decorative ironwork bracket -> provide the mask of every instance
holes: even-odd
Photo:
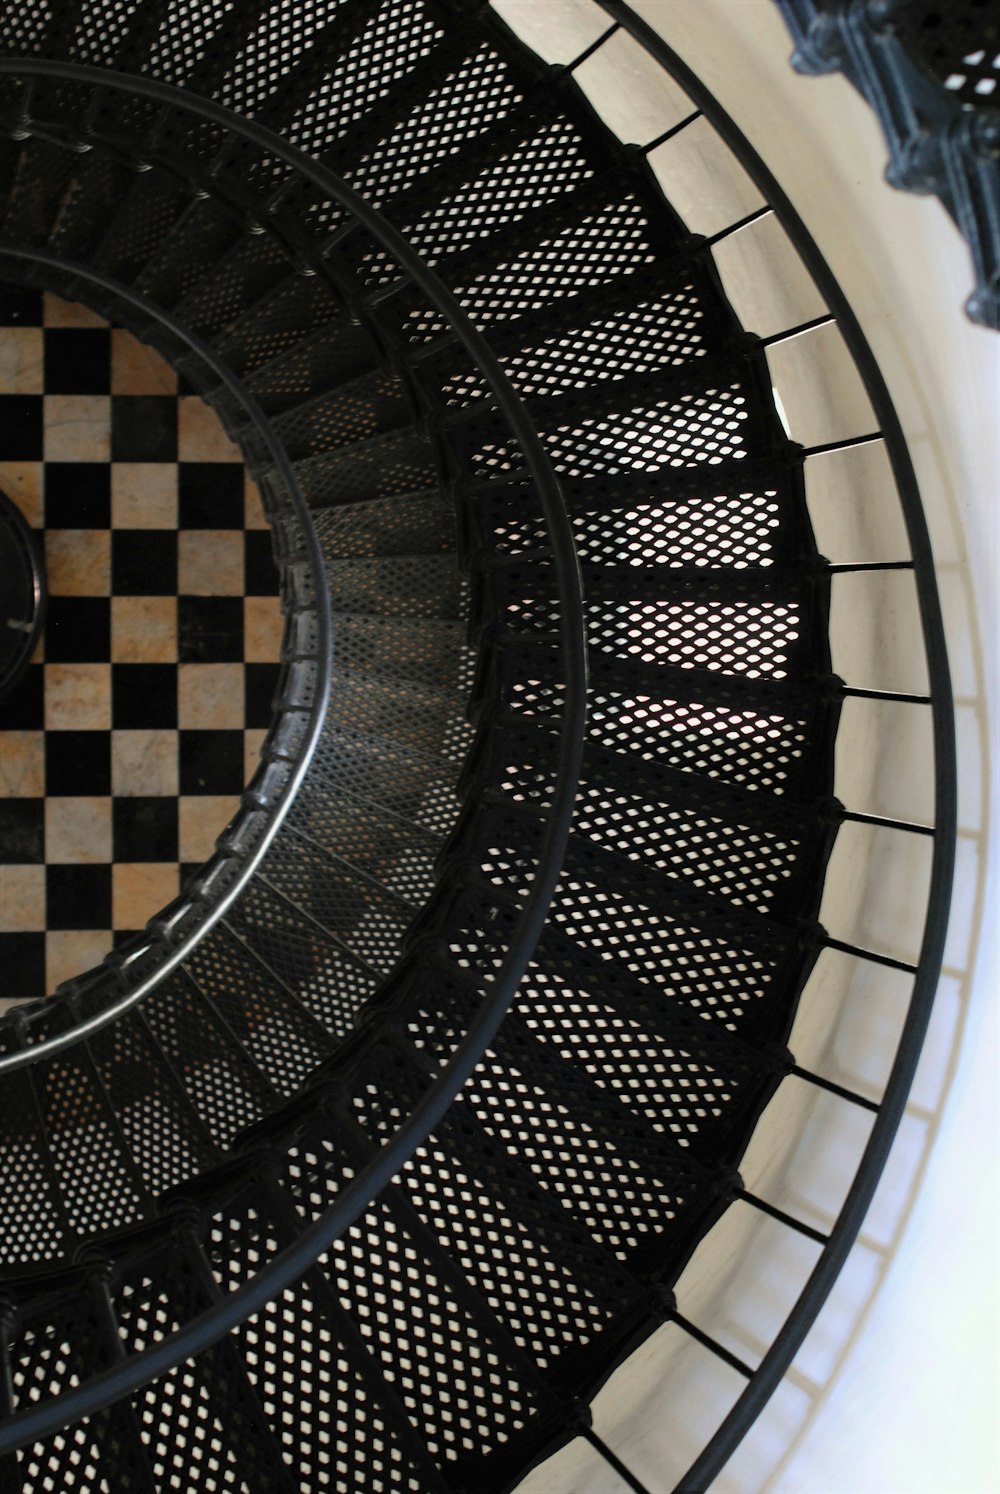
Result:
[[[874,109],[883,128],[890,153],[885,177],[894,188],[938,196],[956,223],[971,251],[976,285],[965,306],[971,320],[994,329],[1000,327],[1000,106],[1000,77],[994,91],[983,78],[964,100],[951,82],[947,47],[937,46],[929,57],[926,38],[947,31],[955,65],[970,64],[974,70],[981,57],[990,68],[1000,47],[1000,25],[966,0],[949,0],[946,13],[930,0],[776,0],[794,41],[793,66],[806,76],[841,71]]]

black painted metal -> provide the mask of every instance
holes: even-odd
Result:
[[[220,17],[173,7],[62,1],[49,18],[14,4],[0,22],[13,58],[0,66],[4,252],[50,286],[99,301],[174,353],[239,437],[259,479],[303,492],[333,604],[334,682],[313,753],[266,858],[208,933],[111,1015],[86,988],[63,993],[64,1032],[48,1046],[45,1012],[7,1021],[13,1071],[0,1088],[11,1166],[0,1454],[10,1487],[131,1487],[501,1490],[581,1432],[633,1488],[642,1486],[589,1426],[586,1402],[657,1325],[672,1320],[725,1359],[726,1351],[679,1314],[670,1289],[692,1250],[736,1197],[786,1217],[744,1191],[735,1168],[760,1113],[787,1073],[818,1084],[784,1049],[797,999],[826,935],[815,923],[826,862],[844,812],[830,797],[841,683],[829,674],[829,567],[817,556],[802,492],[805,454],[784,436],[760,340],[739,328],[714,272],[709,243],[686,234],[644,162],[595,120],[569,69],[541,68],[489,10],[414,0],[284,8],[275,28],[244,0]],[[803,1299],[685,1487],[718,1467],[780,1375],[849,1245],[898,1118],[940,957],[955,812],[947,672],[929,548],[898,423],[854,319],[789,205],[714,101],[623,4],[604,6],[676,74],[779,211],[857,358],[889,448],[909,529],[932,682],[939,792],[932,905],[910,1021],[859,1177]],[[91,1165],[81,1183],[74,1163],[84,1137]]]
[[[792,203],[744,135],[681,58],[621,0],[600,0],[601,5],[630,31],[689,93],[734,151],[778,215],[837,320],[866,387],[887,444],[911,546],[931,688],[928,702],[933,713],[935,806],[933,868],[922,944],[907,1019],[873,1130],[852,1185],[822,1255],[786,1323],[760,1363],[750,1384],[677,1488],[687,1491],[703,1490],[722,1469],[784,1376],[834,1283],[861,1228],[901,1120],[930,1018],[944,951],[953,883],[957,818],[957,762],[950,672],[932,549],[911,459],[887,386],[854,313]],[[860,957],[878,959],[869,952],[854,950]]]
[[[992,8],[967,0],[777,0],[794,42],[793,65],[802,73],[816,76],[840,70],[875,110],[890,150],[886,178],[896,188],[939,196],[970,247],[976,286],[965,306],[971,319],[991,328],[1000,328],[1000,66],[1000,22]]]
[[[2,601],[0,620],[0,700],[10,693],[20,680],[31,659],[44,625],[46,598],[44,563],[41,551],[28,524],[11,500],[0,491],[0,597]]]
[[[502,428],[516,440],[546,519],[558,609],[554,625],[561,642],[566,694],[556,788],[552,797],[538,879],[523,914],[527,935],[496,981],[496,1011],[505,1008],[519,979],[548,904],[569,825],[580,756],[586,684],[579,571],[558,485],[537,435],[487,342],[473,327],[444,283],[412,252],[401,235],[344,182],[292,150],[251,121],[238,121],[207,101],[178,98],[171,89],[150,80],[120,80],[77,65],[18,63],[9,70],[0,58],[0,76],[41,77],[128,94],[203,119],[292,167],[303,185],[314,186],[347,211],[393,258],[405,276],[427,299],[479,371],[493,396]],[[315,577],[319,636],[314,661],[317,684],[309,693],[310,732],[296,750],[294,772],[281,782],[279,803],[271,806],[266,788],[252,784],[248,792],[253,809],[269,808],[268,834],[252,836],[252,856],[243,849],[237,826],[232,839],[243,855],[240,876],[224,876],[224,897],[213,893],[219,870],[211,862],[187,902],[197,905],[197,922],[189,940],[182,921],[191,908],[173,909],[156,921],[151,931],[160,941],[151,972],[98,1014],[36,1044],[24,1030],[33,1017],[46,1022],[47,1007],[23,1012],[22,1035],[34,1058],[96,1031],[143,997],[162,972],[175,966],[207,927],[206,904],[212,908],[212,922],[221,916],[260,863],[281,824],[281,809],[292,799],[308,769],[328,700],[330,671],[329,603],[319,578],[323,569],[307,507],[287,450],[250,393],[203,341],[128,287],[63,262],[70,287],[79,294],[89,280],[111,296],[117,314],[149,335],[174,337],[223,383],[259,442],[267,442],[266,460],[258,447],[251,464],[261,468],[265,495],[274,491],[267,474],[275,467]],[[281,535],[293,520],[272,505],[268,516]],[[0,1073],[23,1065],[25,1052],[0,1056]],[[110,959],[117,974],[127,962],[132,946],[125,946]],[[303,658],[300,650],[285,651],[285,665]],[[29,256],[36,266],[45,266],[46,256],[36,250]],[[246,426],[236,422],[233,435],[245,437]],[[278,553],[287,560],[287,536]],[[95,114],[100,106],[93,97],[88,107]],[[301,709],[293,698],[286,709]],[[280,739],[281,722],[271,730]],[[286,685],[278,699],[289,699]]]

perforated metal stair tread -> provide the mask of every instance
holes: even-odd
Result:
[[[815,552],[798,449],[776,410],[761,341],[744,334],[700,239],[689,234],[637,151],[619,146],[568,73],[532,58],[490,8],[442,0],[349,0],[201,7],[169,0],[56,0],[49,14],[13,0],[0,20],[0,44],[188,89],[297,145],[376,206],[453,293],[466,320],[455,326],[384,224],[376,233],[304,166],[175,100],[100,84],[0,79],[2,106],[89,145],[78,154],[38,137],[0,141],[0,251],[29,280],[33,249],[102,270],[151,303],[149,335],[201,337],[220,363],[184,362],[192,387],[207,393],[276,512],[293,482],[310,510],[275,530],[285,582],[292,714],[245,802],[247,847],[295,766],[317,680],[309,674],[322,603],[331,605],[332,689],[302,780],[245,886],[132,1012],[0,1086],[9,1151],[0,1262],[11,1307],[0,1388],[14,1419],[228,1303],[375,1166],[487,1008],[540,870],[565,761],[564,723],[574,682],[566,642],[566,597],[586,628],[589,708],[576,806],[558,882],[509,1014],[458,1096],[389,1181],[324,1237],[308,1270],[219,1342],[0,1467],[13,1490],[110,1488],[439,1494],[510,1489],[537,1459],[575,1434],[584,1405],[617,1362],[673,1313],[670,1291],[695,1246],[739,1192],[738,1164],[755,1122],[792,1061],[784,1046],[819,940],[815,917],[840,813],[830,794],[839,696],[826,635],[830,572]],[[55,1000],[50,1030],[101,1007],[101,981]],[[546,459],[562,480],[556,539],[541,471]],[[580,562],[582,602],[566,580],[570,536]]]

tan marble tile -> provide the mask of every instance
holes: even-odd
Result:
[[[44,736],[42,731],[18,730],[0,732],[0,798],[42,797],[45,790]]]
[[[267,728],[253,728],[244,730],[244,776],[247,783],[251,780],[260,763],[260,753],[268,734]]]
[[[47,530],[44,537],[47,578],[49,591],[52,596],[106,596],[110,594],[111,570],[111,538],[108,530],[66,530]]]
[[[178,591],[180,595],[203,596],[231,596],[242,595],[244,590],[244,544],[242,532],[217,530],[181,530],[178,536]]]
[[[46,460],[71,462],[108,461],[110,457],[111,396],[95,395],[52,395],[44,395],[44,436]]]
[[[116,595],[111,598],[111,659],[113,663],[172,663],[177,661],[177,599],[173,597],[137,597]]]
[[[111,668],[109,664],[46,664],[44,668],[45,726],[47,730],[108,730],[111,726]]]
[[[172,863],[116,863],[112,868],[112,920],[114,929],[142,929],[148,921],[177,896],[179,889],[179,867]]]
[[[112,733],[112,794],[118,797],[176,795],[178,790],[178,740],[176,731],[164,729],[115,729]]]
[[[38,865],[0,865],[0,933],[43,932],[46,925],[46,902],[45,867]]]
[[[269,525],[263,507],[259,490],[249,471],[245,472],[244,491],[245,525],[246,529],[267,529]]]
[[[173,395],[177,389],[177,377],[175,372],[159,353],[124,329],[114,328],[111,334],[111,393],[116,394],[149,395]]]
[[[0,329],[0,394],[41,394],[44,390],[44,353],[43,332],[41,328],[7,326]]]
[[[111,464],[111,501],[112,523],[115,528],[146,529],[174,529],[177,524],[177,465],[168,462],[154,463],[115,462]]]
[[[238,448],[225,433],[215,412],[197,396],[185,396],[180,398],[178,412],[178,460],[190,462],[241,461],[242,455]]]
[[[42,462],[0,462],[0,487],[14,503],[32,528],[42,529],[44,521],[43,488],[43,476],[44,468]]]
[[[63,982],[78,976],[98,966],[112,947],[112,934],[110,930],[70,930],[66,931],[51,931],[46,936],[47,987],[50,992]]]
[[[45,327],[68,327],[101,328],[109,325],[104,319],[79,303],[67,301],[50,293],[45,293],[43,303],[43,318]]]
[[[55,864],[91,864],[112,862],[112,800],[107,797],[48,797],[45,806],[45,853],[47,862]]]
[[[178,667],[178,725],[181,730],[209,730],[242,729],[245,717],[244,690],[244,672],[241,664],[183,664]]]
[[[215,842],[239,808],[239,801],[230,796],[182,796],[179,800],[179,838],[180,860],[184,862],[202,862],[211,856],[215,848]]]
[[[283,628],[280,599],[276,597],[244,597],[244,657],[247,662],[276,662],[280,659]]]

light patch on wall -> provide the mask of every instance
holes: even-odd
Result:
[[[785,434],[787,438],[791,439],[791,433],[787,416],[778,390],[772,385],[772,394],[775,406]]]

